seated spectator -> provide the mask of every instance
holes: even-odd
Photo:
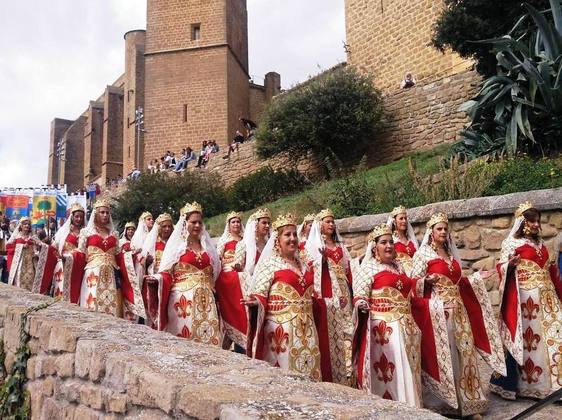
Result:
[[[132,171],[131,171],[127,177],[129,179],[133,179],[133,180],[138,178],[141,174],[140,170],[138,170],[135,166]]]
[[[199,155],[198,162],[196,166],[198,168],[199,168],[203,165],[205,158],[206,160],[208,149],[208,143],[205,139],[202,143],[202,147]]]
[[[167,167],[167,165],[166,160],[164,155],[160,160],[159,169],[160,172],[165,171],[166,171]]]
[[[189,162],[197,160],[197,158],[195,152],[189,147],[187,147],[184,151],[183,155],[181,159],[178,163],[175,170],[177,172],[184,172],[187,167]]]
[[[415,86],[416,82],[416,81],[412,75],[411,73],[406,73],[406,74],[400,85],[400,87],[404,89],[409,88]]]
[[[243,134],[238,130],[237,130],[233,139],[233,141],[229,146],[227,155],[223,156],[223,159],[228,159],[233,151],[238,149],[239,145],[243,143],[245,139]]]
[[[257,126],[257,124],[251,120],[244,118],[239,118],[239,120],[243,125],[246,131],[246,140],[249,141],[253,139],[255,130],[256,130]]]
[[[210,142],[211,148],[211,153],[215,153],[219,152],[219,147],[215,140],[211,140]]]
[[[152,160],[148,163],[148,167],[147,168],[149,173],[155,173],[157,170],[157,160],[152,161]]]

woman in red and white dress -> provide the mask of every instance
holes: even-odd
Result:
[[[221,261],[222,269],[215,286],[220,313],[224,338],[222,345],[224,349],[229,349],[234,342],[236,352],[246,353],[247,315],[246,309],[241,301],[245,287],[246,276],[240,274],[243,269],[244,260],[243,229],[240,213],[232,212],[227,215],[223,234],[219,239],[217,245],[217,252]]]
[[[76,264],[85,261],[84,272],[80,287],[79,301],[81,306],[95,311],[122,317],[122,304],[121,293],[118,287],[116,276],[118,268],[117,257],[120,252],[118,233],[114,229],[110,211],[110,202],[104,198],[96,201],[87,226],[81,230],[77,252],[74,257]],[[71,283],[70,295],[72,301],[73,290],[79,289]]]
[[[492,391],[507,399],[514,399],[518,396],[530,398],[543,398],[562,388],[562,286],[556,266],[550,259],[548,251],[540,235],[540,213],[529,201],[520,205],[515,214],[515,220],[510,234],[502,243],[501,255],[497,268],[500,278],[500,331],[506,351],[507,376],[493,375],[490,386]]]
[[[421,366],[421,333],[412,314],[412,302],[414,298],[415,281],[408,277],[400,263],[397,259],[393,235],[390,226],[383,224],[375,227],[369,238],[366,254],[353,285],[355,311],[354,312],[355,333],[353,343],[353,365],[358,387],[383,398],[403,402],[415,407],[422,407]]]
[[[251,215],[247,222],[244,230],[243,247],[240,251],[240,255],[244,251],[244,274],[249,277],[253,275],[254,269],[260,258],[262,252],[271,234],[271,212],[266,208],[259,209]]]
[[[388,218],[387,224],[393,232],[394,244],[397,254],[396,258],[401,264],[407,274],[411,273],[412,265],[412,259],[419,246],[412,226],[409,221],[406,207],[400,206],[393,209]]]
[[[133,237],[136,230],[136,224],[133,222],[127,222],[123,231],[119,242],[121,249],[123,252],[127,252],[131,250],[131,243],[132,237]]]
[[[19,220],[15,229],[6,245],[7,256],[8,280],[8,284],[26,289],[35,293],[49,294],[56,261],[56,252],[54,248],[43,243],[32,234],[31,221],[30,217],[23,217]]]
[[[160,264],[158,277],[145,277],[148,284],[148,301],[149,313],[152,308],[157,308],[157,328],[177,336],[202,343],[220,346],[222,342],[219,315],[214,294],[214,283],[220,271],[220,261],[209,236],[204,227],[203,221],[202,208],[197,202],[186,204],[180,212],[180,218],[166,245]]]
[[[80,204],[76,203],[71,206],[69,216],[62,227],[58,230],[54,238],[53,245],[57,250],[58,254],[58,261],[54,271],[53,286],[53,297],[62,296],[65,301],[70,301],[70,286],[74,280],[74,284],[81,282],[83,266],[79,264],[74,264],[74,254],[78,246],[80,233],[85,225],[85,210]]]
[[[327,332],[328,340],[322,342],[320,347],[322,354],[322,376],[324,381],[339,383],[345,385],[349,385],[351,376],[351,338],[353,331],[353,327],[351,319],[352,311],[352,277],[350,264],[351,259],[336,226],[333,213],[329,208],[320,212],[313,223],[305,249],[314,271],[314,286],[318,299],[315,309],[318,325],[322,330]]]
[[[421,354],[422,358],[422,378],[424,386],[424,406],[440,413],[464,416],[477,415],[486,411],[488,404],[482,383],[478,363],[478,353],[494,371],[506,373],[502,347],[494,313],[489,299],[484,280],[492,275],[492,272],[477,272],[467,278],[462,275],[461,261],[456,247],[450,236],[448,218],[444,213],[435,213],[426,224],[427,229],[422,244],[414,256],[411,277],[416,280],[416,295],[424,298],[428,311],[421,313],[414,312],[414,316],[422,332]],[[432,283],[431,287],[426,287],[426,282]]]
[[[249,286],[248,298],[243,301],[250,307],[250,326],[248,334],[248,356],[266,361],[272,365],[287,371],[303,374],[317,380],[321,380],[321,361],[318,335],[313,312],[313,300],[314,296],[313,275],[300,260],[298,256],[298,243],[296,222],[291,214],[277,217],[273,225],[273,233],[264,249]]]
[[[304,217],[303,222],[299,225],[297,229],[297,233],[299,241],[299,254],[301,261],[307,261],[308,259],[306,255],[305,246],[306,248],[306,242],[310,233],[311,228],[315,218],[315,214],[309,214]]]

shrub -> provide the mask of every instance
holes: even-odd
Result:
[[[225,212],[229,209],[226,191],[221,181],[215,177],[210,177],[193,172],[185,172],[179,175],[170,176],[166,173],[144,174],[135,180],[130,180],[127,184],[127,188],[121,196],[117,198],[114,210],[115,217],[121,225],[129,221],[137,221],[141,213],[146,210],[151,212],[155,217],[164,212],[170,213],[175,220],[179,217],[179,210],[188,202],[196,201],[202,204],[205,216],[208,217]]]
[[[309,183],[302,174],[293,169],[276,171],[268,166],[261,169],[256,172],[239,179],[229,188],[230,203],[239,210],[249,210],[301,189]]]
[[[325,160],[334,154],[342,159],[346,165],[353,165],[363,156],[368,145],[372,143],[375,137],[382,113],[382,102],[381,93],[373,85],[370,77],[359,74],[353,67],[340,67],[323,74],[275,98],[264,111],[257,133],[257,151],[261,158],[268,158],[277,155],[283,155],[295,161],[310,151],[321,165],[325,165]]]
[[[465,152],[470,158],[486,153],[506,153],[510,155],[521,152],[542,156],[561,148],[562,121],[562,8],[558,0],[550,0],[551,10],[542,14],[527,3],[528,15],[523,16],[509,34],[486,42],[496,53],[498,71],[496,75],[485,80],[478,94],[471,100],[464,103],[461,108],[471,119],[470,126],[462,132],[464,140],[456,146],[456,151]],[[518,38],[513,35],[523,22],[532,22],[531,28]]]

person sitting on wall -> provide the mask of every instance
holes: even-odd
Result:
[[[195,152],[189,147],[187,147],[184,151],[182,159],[179,162],[176,166],[175,172],[181,172],[185,171],[190,161],[194,161],[198,159],[197,158]]]
[[[198,168],[200,168],[202,165],[207,153],[208,147],[207,149],[208,143],[205,139],[202,143],[202,147],[198,158],[198,162],[196,166]]]
[[[406,73],[406,74],[400,85],[401,88],[405,89],[413,87],[416,85],[416,81],[412,74],[410,73]]]
[[[245,139],[243,134],[238,130],[236,130],[235,137],[234,135],[233,141],[230,146],[229,146],[227,155],[223,156],[223,159],[227,159],[229,158],[231,153],[236,150],[238,149],[239,145],[243,143]]]

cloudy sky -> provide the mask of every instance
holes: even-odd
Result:
[[[146,0],[51,0],[7,2],[2,7],[0,23],[0,187],[15,187],[36,186],[46,182],[50,123],[54,117],[74,119],[86,109],[89,100],[97,97],[124,71],[124,45],[123,34],[130,29],[146,28]],[[256,82],[261,82],[266,71],[278,71],[282,76],[282,85],[286,88],[344,60],[343,42],[345,38],[344,0],[248,0],[250,73]]]

